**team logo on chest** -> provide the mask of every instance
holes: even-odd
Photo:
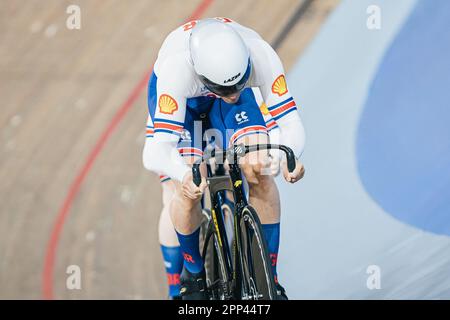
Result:
[[[245,111],[242,111],[242,112],[235,114],[235,119],[238,124],[241,124],[245,122],[249,121]]]
[[[272,85],[272,92],[278,95],[279,96],[281,96],[288,92],[286,81],[284,75],[279,75],[275,80]]]
[[[177,109],[178,111],[178,105],[176,101],[171,96],[166,94],[162,94],[159,99],[158,105],[159,105],[160,112],[166,114],[173,114]]]

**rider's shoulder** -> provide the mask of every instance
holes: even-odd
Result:
[[[193,72],[192,64],[190,62],[190,58],[188,52],[179,51],[181,52],[175,52],[171,54],[167,55],[163,57],[159,56],[155,64],[155,71],[158,77],[168,74],[173,77],[175,72],[178,78],[178,73],[183,72]]]
[[[271,45],[268,42],[261,38],[257,39],[258,38],[254,38],[249,40],[248,40],[247,44],[250,52],[251,57],[256,60],[260,60],[266,62],[266,60],[278,59],[278,55]]]
[[[253,68],[251,79],[251,84],[254,86],[260,86],[272,81],[273,75],[276,74],[282,73],[283,67],[280,59],[278,55],[268,42],[262,39],[252,39],[248,44],[251,59]]]
[[[193,68],[189,61],[189,57],[185,54],[181,53],[177,53],[166,57],[164,60],[159,60],[155,63],[154,70],[158,80],[158,87],[163,88],[166,90],[175,91],[179,94],[187,97],[191,96],[196,89],[196,76]]]

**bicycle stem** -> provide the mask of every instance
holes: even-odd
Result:
[[[213,149],[211,151],[205,152],[205,155],[200,159],[195,162],[192,167],[193,181],[198,187],[201,183],[200,165],[202,161],[206,161],[213,158],[220,159],[222,164],[226,160],[231,164],[237,164],[239,159],[246,155],[248,153],[257,151],[277,149],[283,151],[286,155],[288,171],[293,172],[296,166],[296,159],[293,151],[288,147],[283,145],[271,144],[259,144],[246,146],[243,144],[238,144],[229,149],[224,152]]]

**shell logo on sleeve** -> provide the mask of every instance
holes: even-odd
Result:
[[[284,75],[279,75],[275,80],[272,85],[272,92],[278,95],[279,96],[281,96],[288,92],[286,81]]]
[[[260,110],[263,115],[268,115],[269,113],[269,111],[267,105],[263,102],[260,106]]]
[[[171,96],[166,94],[162,94],[159,99],[159,108],[161,113],[168,114],[173,114],[177,109],[178,111],[178,105],[176,101]]]

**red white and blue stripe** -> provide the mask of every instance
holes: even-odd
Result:
[[[146,138],[152,138],[154,135],[154,127],[152,126],[147,126],[146,129]]]
[[[275,120],[276,121],[291,112],[297,110],[296,104],[292,96],[289,98],[279,103],[268,108],[269,111],[274,121]]]
[[[173,134],[179,136],[181,136],[182,131],[184,127],[183,123],[171,120],[157,118],[155,119],[154,120],[154,133],[166,133]]]
[[[190,147],[179,147],[178,150],[181,156],[186,157],[188,156],[201,157],[203,156],[203,153],[201,149]]]
[[[162,183],[170,180],[171,178],[169,176],[165,175],[160,175],[159,178],[160,178],[160,182]]]
[[[267,121],[266,122],[266,127],[269,133],[272,129],[278,128],[278,124],[272,119],[271,119]]]
[[[230,144],[234,144],[237,140],[248,135],[255,134],[264,134],[268,135],[266,126],[258,125],[254,125],[256,126],[249,126],[238,130],[231,136],[230,140]]]

